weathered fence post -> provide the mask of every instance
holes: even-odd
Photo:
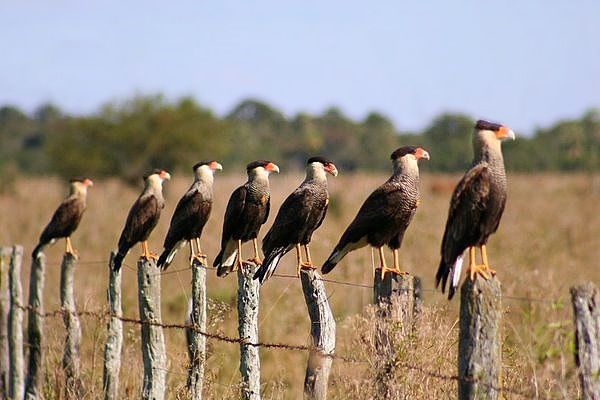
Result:
[[[103,384],[104,400],[115,400],[119,399],[119,376],[121,361],[121,354],[123,339],[123,323],[120,318],[122,317],[121,288],[121,271],[116,272],[113,268],[113,261],[116,253],[111,251],[109,265],[109,282],[107,292],[109,311],[111,315],[108,324],[108,332],[104,352]]]
[[[575,359],[578,369],[582,396],[582,400],[596,400],[600,399],[600,292],[597,286],[591,283],[587,283],[582,285],[570,288],[574,313],[574,321],[576,330],[575,339]]]
[[[253,264],[248,264],[237,270],[238,284],[237,306],[238,310],[238,330],[240,339],[244,341],[240,345],[241,398],[245,400],[260,400],[260,369],[259,348],[251,343],[258,343],[258,322],[259,300],[259,290],[260,286],[259,281],[252,278],[257,269],[257,265]]]
[[[392,390],[396,358],[394,342],[394,335],[390,332],[398,332],[401,338],[407,337],[415,332],[415,327],[421,311],[421,301],[420,280],[412,275],[387,272],[383,280],[381,276],[381,269],[377,269],[374,276],[374,300],[376,307],[375,345],[377,350],[377,375],[375,379],[375,394],[377,399],[390,399],[396,397]]]
[[[188,329],[186,331],[188,342],[188,351],[190,359],[190,364],[187,385],[189,398],[195,400],[200,400],[202,397],[202,393],[204,377],[204,367],[206,355],[206,337],[198,331],[206,332],[207,305],[206,288],[206,266],[195,258],[192,263],[192,289],[191,308],[188,313],[189,319],[188,323],[193,324],[196,330]]]
[[[8,324],[9,340],[10,376],[9,377],[9,398],[13,400],[20,400],[24,398],[24,371],[23,348],[23,295],[21,281],[21,268],[23,252],[23,247],[18,245],[13,247],[10,261],[9,276],[10,307]]]
[[[45,253],[40,253],[37,257],[32,259],[31,269],[30,273],[28,311],[28,341],[29,351],[28,370],[26,379],[25,394],[26,399],[37,399],[41,397],[41,389],[43,378],[43,361],[44,357],[43,350],[44,339],[43,296],[46,260]]]
[[[310,331],[312,339],[312,347],[309,354],[304,384],[304,395],[306,399],[323,400],[327,398],[328,381],[335,349],[335,343],[336,323],[329,305],[323,281],[317,272],[312,270],[302,270],[301,275],[302,288],[311,323]]]
[[[458,400],[485,399],[494,400],[498,398],[501,389],[501,318],[502,314],[501,297],[501,285],[496,277],[486,280],[478,276],[473,281],[467,278],[461,288],[459,344],[458,355]]]
[[[164,398],[166,387],[166,375],[167,359],[163,332],[161,314],[161,278],[160,271],[153,259],[148,260],[140,258],[137,264],[139,312],[142,323],[141,328],[142,339],[141,343],[143,356],[144,372],[141,397],[145,400],[160,400]]]
[[[12,247],[0,247],[0,398],[4,399],[8,398],[9,362],[10,362],[8,342],[8,335],[9,295],[8,287],[4,288],[5,283],[8,279],[8,268],[9,268],[12,251]]]
[[[77,313],[74,295],[74,270],[76,263],[76,259],[71,253],[65,253],[61,265],[60,293],[61,301],[61,307],[64,313],[63,318],[66,330],[65,344],[62,365],[66,377],[65,387],[67,399],[76,399],[80,397],[82,393],[82,384],[80,374],[80,366],[79,351],[81,340],[81,328],[79,318]]]

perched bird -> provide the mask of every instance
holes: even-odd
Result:
[[[278,166],[269,161],[260,160],[252,162],[247,165],[247,171],[248,179],[246,183],[235,190],[230,197],[225,213],[220,251],[214,261],[213,266],[217,268],[217,275],[220,277],[224,276],[247,263],[242,257],[241,251],[242,243],[252,240],[254,248],[254,259],[248,260],[257,264],[262,264],[259,255],[258,244],[256,239],[261,226],[266,222],[270,209],[270,199],[269,176],[272,172],[279,172]]]
[[[262,244],[262,248],[265,258],[263,263],[254,275],[254,279],[259,279],[261,284],[273,274],[282,256],[295,247],[297,252],[297,275],[302,267],[316,269],[312,263],[308,246],[314,231],[321,225],[326,214],[329,200],[326,173],[337,176],[338,172],[333,162],[322,157],[311,157],[307,162],[305,179],[300,186],[291,193],[282,204],[272,226],[264,238]],[[306,254],[306,261],[302,261],[301,246],[303,246]]]
[[[144,176],[145,185],[144,189],[138,198],[134,203],[130,210],[118,243],[118,251],[115,257],[113,267],[117,272],[120,268],[123,260],[129,251],[136,243],[141,242],[142,250],[141,257],[147,260],[153,259],[157,260],[157,255],[149,251],[147,241],[150,234],[157,224],[159,220],[161,212],[164,207],[164,198],[162,192],[162,185],[164,180],[170,179],[170,174],[164,170],[156,169]]]
[[[367,245],[377,248],[380,260],[381,273],[382,279],[387,271],[393,271],[397,273],[404,273],[400,270],[398,253],[404,234],[414,215],[419,204],[419,177],[418,160],[423,159],[430,159],[429,154],[422,147],[404,146],[394,151],[390,156],[393,163],[393,173],[391,177],[368,197],[359,210],[357,215],[348,227],[322,268],[322,272],[326,274],[332,270],[347,253]],[[383,251],[385,244],[393,250],[393,268],[387,267]]]
[[[189,242],[190,248],[190,265],[195,258],[201,261],[207,257],[201,252],[200,239],[203,229],[209,217],[212,208],[214,172],[218,170],[222,170],[222,166],[216,161],[204,161],[193,165],[194,182],[178,203],[171,220],[169,229],[163,245],[164,249],[158,260],[157,265],[162,269],[167,269],[179,249]],[[196,242],[197,253],[194,249],[194,241]]]
[[[445,290],[447,279],[451,277],[449,286],[448,299],[452,298],[459,283],[463,260],[462,255],[465,249],[469,248],[469,271],[471,280],[478,274],[487,279],[496,272],[489,267],[486,249],[488,237],[497,230],[506,202],[506,190],[507,184],[501,145],[502,140],[515,138],[514,132],[506,126],[482,120],[478,120],[475,126],[473,137],[474,159],[471,167],[465,174],[456,187],[451,198],[447,222],[441,247],[441,259],[436,276],[436,287],[441,283],[442,292]],[[483,265],[475,265],[475,247],[480,247]]]
[[[92,179],[84,178],[75,178],[70,180],[70,191],[69,195],[59,206],[55,211],[50,221],[40,236],[38,244],[32,252],[33,259],[36,259],[45,246],[49,244],[53,244],[58,238],[66,238],[66,245],[65,252],[76,256],[77,252],[72,246],[70,237],[77,228],[81,220],[86,207],[87,189],[93,185]]]

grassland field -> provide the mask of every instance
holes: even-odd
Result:
[[[573,330],[569,286],[586,281],[600,282],[598,251],[600,247],[600,195],[592,191],[588,175],[509,175],[509,197],[503,221],[488,245],[490,261],[503,285],[505,315],[503,329],[503,384],[542,396],[569,399],[578,397],[577,380],[572,351]],[[425,313],[418,338],[398,344],[398,358],[432,371],[455,375],[458,331],[458,297],[451,302],[434,290],[434,277],[439,260],[439,248],[452,188],[460,176],[421,174],[421,205],[406,235],[400,253],[402,268],[423,279],[425,291]],[[81,262],[76,271],[76,296],[79,309],[97,310],[106,307],[107,263],[110,250],[114,249],[128,211],[142,187],[128,187],[115,179],[97,180],[88,197],[88,208],[79,229],[72,238]],[[43,227],[66,192],[67,184],[56,178],[18,178],[13,188],[0,195],[0,244],[22,244],[29,255]],[[273,278],[261,288],[260,335],[261,341],[309,344],[309,320],[298,279]],[[373,290],[326,283],[327,289],[337,324],[337,352],[368,360],[375,359],[371,336]],[[383,175],[345,174],[342,170],[339,177],[330,179],[330,210],[322,227],[315,233],[311,248],[314,261],[322,264],[367,195],[387,177]],[[263,395],[265,399],[301,399],[307,355],[303,352],[261,349]],[[208,340],[206,399],[238,398],[238,345]],[[233,275],[221,280],[211,270],[207,282],[209,300],[209,331],[237,337],[236,280]],[[82,317],[83,339],[81,353],[86,400],[101,397],[102,355],[106,330],[105,322]],[[164,322],[183,322],[190,291],[190,274],[187,269],[188,249],[181,250],[170,270],[183,270],[162,276],[162,309]],[[369,398],[375,373],[373,362],[350,364],[335,360],[330,381],[330,399]],[[397,398],[415,399],[456,398],[456,383],[398,368],[393,377]],[[232,190],[246,179],[243,173],[216,175],[213,212],[202,237],[202,245],[211,263],[218,250],[225,206]],[[137,398],[142,374],[139,326],[125,324],[121,387],[123,398]],[[46,399],[59,399],[63,380],[60,365],[64,335],[60,317],[46,320]],[[183,398],[187,360],[184,332],[167,329],[166,338],[169,362],[168,399]],[[342,281],[372,285],[371,251],[362,249],[347,256],[328,277]],[[181,172],[165,185],[166,208],[149,242],[152,250],[159,251],[176,203],[191,181],[190,174]],[[62,241],[47,249],[48,264],[45,287],[45,310],[59,309],[59,265],[64,247]],[[299,184],[303,175],[282,173],[271,177],[271,217],[260,233],[264,236],[285,196]],[[134,269],[123,269],[123,314],[137,317],[137,284]],[[294,274],[294,255],[289,253],[280,264],[277,272]],[[23,285],[27,292],[30,258],[24,258]],[[124,262],[134,267],[139,250],[135,247]],[[543,299],[548,301],[530,301],[508,297]],[[243,248],[250,255],[250,245]]]

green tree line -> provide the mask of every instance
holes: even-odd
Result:
[[[427,170],[445,172],[462,171],[470,163],[472,153],[470,140],[474,119],[466,114],[445,113],[436,117],[422,131],[414,132],[399,131],[387,116],[372,111],[362,120],[353,120],[336,108],[330,108],[317,116],[304,113],[288,116],[269,104],[255,99],[244,99],[222,118],[188,97],[171,102],[157,95],[137,97],[104,105],[98,111],[88,115],[69,115],[53,104],[46,104],[29,114],[11,105],[0,107],[0,170],[5,177],[8,170],[30,175],[51,174],[67,177],[82,175],[94,177],[119,176],[128,181],[137,181],[142,173],[152,167],[180,170],[201,159],[218,159],[228,168],[240,168],[253,159],[271,159],[287,169],[301,168],[308,155],[320,154],[331,157],[342,170],[389,170],[389,154],[397,147],[408,144],[421,145],[429,150],[433,159],[424,165]],[[531,137],[519,136],[517,141],[505,144],[505,156],[508,169],[520,171],[592,171],[600,168],[600,109],[591,109],[577,119],[559,121],[550,127],[537,129]]]

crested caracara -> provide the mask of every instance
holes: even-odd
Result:
[[[150,234],[157,224],[159,220],[161,212],[164,207],[164,198],[162,192],[162,185],[164,180],[170,179],[170,174],[164,170],[156,169],[144,176],[145,185],[144,189],[131,208],[129,213],[118,243],[118,251],[115,257],[113,267],[117,272],[120,268],[123,260],[129,251],[136,243],[141,242],[142,248],[142,252],[141,257],[147,260],[152,259],[157,259],[157,255],[149,251],[147,241]]]
[[[278,166],[269,161],[260,160],[252,162],[247,165],[247,171],[248,179],[246,183],[235,190],[230,197],[225,213],[220,251],[214,261],[213,266],[217,268],[217,275],[220,277],[224,276],[247,263],[242,257],[241,251],[242,243],[252,240],[254,247],[254,259],[248,260],[261,265],[258,249],[257,236],[261,226],[268,218],[270,207],[270,199],[269,176],[271,172],[279,172]]]
[[[201,261],[207,257],[201,252],[200,239],[204,227],[209,217],[212,208],[214,172],[218,170],[222,170],[222,166],[216,161],[204,161],[193,165],[194,182],[178,203],[171,220],[170,226],[163,245],[164,249],[156,264],[162,269],[167,269],[178,250],[188,242],[190,246],[190,264],[195,258]],[[194,252],[194,240],[198,251]]]
[[[321,224],[326,214],[329,198],[327,186],[326,172],[337,177],[337,169],[332,162],[322,157],[313,157],[307,160],[306,178],[298,188],[286,198],[280,208],[272,226],[264,238],[262,244],[262,249],[265,256],[264,262],[254,275],[254,279],[259,279],[261,284],[273,274],[282,256],[295,247],[297,252],[297,273],[299,274],[301,268],[316,268],[312,263],[308,246],[313,233]],[[305,247],[306,261],[302,261],[301,246]]]
[[[359,210],[357,215],[348,227],[322,268],[322,272],[326,274],[331,271],[342,258],[349,252],[368,245],[378,249],[382,279],[387,271],[393,271],[397,273],[404,273],[400,270],[398,253],[404,234],[414,215],[419,204],[419,177],[418,160],[423,159],[429,159],[429,153],[420,147],[405,146],[398,149],[391,154],[391,159],[393,163],[393,173],[391,177],[368,197]],[[383,251],[385,244],[393,250],[393,268],[387,267]]]
[[[436,276],[436,288],[440,283],[443,292],[449,276],[451,280],[449,285],[448,298],[452,298],[459,283],[463,259],[462,255],[465,249],[469,248],[469,268],[470,278],[473,279],[477,273],[488,279],[490,275],[495,275],[495,271],[489,267],[486,250],[486,244],[489,236],[497,230],[506,203],[506,176],[500,142],[505,139],[515,139],[515,133],[510,129],[502,125],[482,120],[478,120],[475,126],[473,136],[474,159],[471,167],[465,174],[454,190],[450,203],[448,217],[441,247],[441,259]],[[481,248],[482,265],[475,265],[475,247]]]
[[[50,221],[40,236],[38,244],[32,253],[32,257],[36,259],[45,246],[53,243],[60,238],[66,238],[66,245],[65,252],[76,256],[77,252],[72,246],[70,238],[71,234],[76,230],[80,222],[86,208],[87,188],[93,186],[92,180],[85,178],[75,178],[70,180],[70,191],[69,195],[59,206],[55,211]]]

